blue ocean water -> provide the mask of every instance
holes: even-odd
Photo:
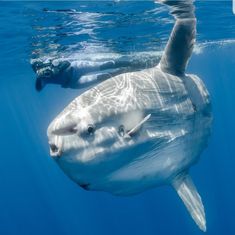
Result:
[[[0,234],[7,235],[50,234],[67,235],[80,234],[84,235],[129,234],[201,234],[175,192],[169,187],[160,187],[132,197],[116,197],[106,193],[88,192],[81,189],[69,179],[62,172],[49,156],[46,130],[49,123],[82,90],[64,89],[57,85],[49,85],[39,93],[35,89],[35,76],[30,63],[30,59],[45,58],[75,57],[79,60],[84,59],[84,55],[97,58],[110,58],[121,55],[135,56],[141,60],[143,54],[147,54],[151,60],[153,55],[163,49],[174,22],[167,9],[150,1],[130,2],[97,2],[0,2],[0,96],[1,104],[0,127],[1,158],[0,171]],[[212,134],[208,147],[203,153],[199,162],[191,170],[191,174],[203,199],[207,220],[207,234],[216,235],[235,235],[235,208],[234,195],[235,191],[234,172],[235,162],[233,149],[235,127],[234,120],[235,80],[235,17],[232,12],[232,3],[228,1],[203,2],[199,1],[195,3],[198,22],[197,43],[187,71],[199,75],[205,83],[211,95],[214,120]]]

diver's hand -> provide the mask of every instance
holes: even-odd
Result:
[[[46,84],[51,83],[60,84],[64,83],[66,79],[65,78],[71,71],[71,66],[70,62],[66,61],[53,61],[51,60],[44,62],[40,61],[33,61],[32,63],[32,67],[34,71],[36,74],[36,82],[35,86],[37,91],[41,91]]]

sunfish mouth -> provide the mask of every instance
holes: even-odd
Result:
[[[63,152],[61,147],[59,147],[55,144],[49,144],[50,148],[50,156],[54,158],[57,157],[61,157]]]

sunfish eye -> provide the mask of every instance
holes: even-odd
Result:
[[[87,129],[87,133],[90,135],[94,134],[95,130],[95,126],[91,124],[89,124]]]
[[[124,125],[120,125],[118,129],[118,132],[121,137],[123,137],[125,134],[125,129]]]

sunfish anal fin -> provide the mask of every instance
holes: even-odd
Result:
[[[204,207],[200,196],[191,178],[188,174],[181,174],[183,175],[178,176],[173,180],[172,185],[173,187],[176,191],[179,196],[182,200],[191,216],[195,222],[202,231],[206,232],[206,221]]]

